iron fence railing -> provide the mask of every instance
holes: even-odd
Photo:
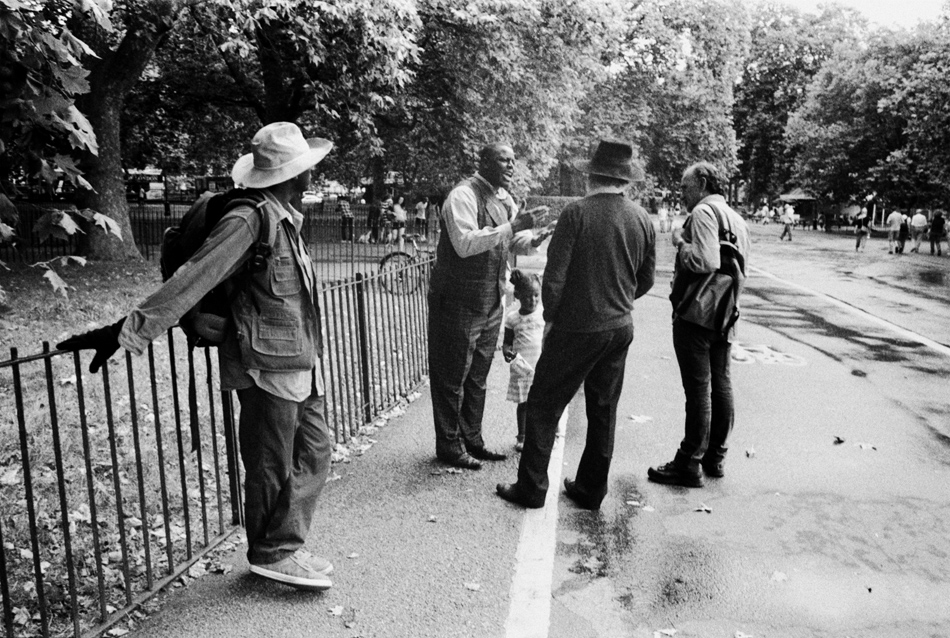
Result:
[[[305,218],[302,234],[311,247],[311,254],[322,280],[330,281],[354,277],[357,272],[375,272],[378,261],[392,249],[393,241],[386,241],[389,228],[382,221],[371,228],[368,222],[368,206],[363,204],[351,204],[352,219],[344,218],[336,200],[304,206]],[[38,204],[16,203],[19,219],[15,225],[16,244],[0,244],[0,261],[30,263],[78,253],[77,239],[64,240],[50,237],[41,242],[33,232],[37,220],[53,208],[66,209],[72,206],[64,203]],[[130,221],[135,242],[143,256],[150,260],[158,258],[162,237],[165,229],[178,223],[190,207],[190,203],[145,201],[129,203]],[[434,221],[417,225],[414,219],[409,219],[405,233],[418,233],[423,239],[422,243],[436,244],[438,229]],[[361,237],[367,237],[366,242],[359,241]]]
[[[236,443],[237,403],[218,386],[217,358],[207,349],[189,350],[181,332],[175,329],[149,346],[147,356],[115,360],[96,375],[85,372],[86,355],[52,352],[46,343],[41,354],[22,356],[13,347],[8,361],[0,361],[0,591],[4,636],[97,636],[114,626],[152,595],[175,580],[222,541],[243,521],[241,471]],[[328,418],[338,443],[347,443],[359,430],[410,392],[427,374],[426,332],[426,292],[432,260],[426,254],[382,273],[364,274],[323,284],[319,294],[326,344],[321,366],[326,381]],[[392,285],[393,277],[412,285]]]

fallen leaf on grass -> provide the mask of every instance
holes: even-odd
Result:
[[[331,472],[327,477],[326,481],[324,482],[328,483],[340,480],[343,479],[341,475],[335,472]]]
[[[658,630],[654,632],[654,638],[672,637],[677,633],[677,629],[673,628]]]
[[[702,503],[693,511],[700,512],[710,513],[713,511],[708,506]]]
[[[752,634],[747,634],[741,631],[736,631],[734,638],[754,638]]]
[[[437,522],[437,519],[435,515],[430,515],[427,520],[427,522],[433,523]]]
[[[779,571],[774,571],[771,577],[771,581],[782,582],[788,580],[788,576],[784,573]]]
[[[432,470],[431,472],[430,470],[430,475],[437,476],[442,475],[442,471],[440,470]]]
[[[328,609],[328,614],[332,616],[342,616],[344,610],[344,606],[336,606]]]
[[[74,374],[73,376],[61,378],[59,381],[61,385],[65,386],[68,385],[76,385],[77,378]]]
[[[354,559],[359,557],[359,554],[354,552],[354,553],[349,554],[347,557],[349,559]]]
[[[626,501],[627,506],[628,505],[638,507],[640,506],[640,502],[636,500],[630,500]]]
[[[859,443],[857,444],[856,444],[859,448],[863,450],[868,449],[875,450],[876,452],[877,448],[876,447],[870,444],[864,443]]]
[[[462,474],[463,472],[464,471],[458,468],[448,468],[444,471],[449,474]]]
[[[756,453],[754,449],[755,448],[750,447],[745,451],[746,457],[750,458],[754,457]]]
[[[648,512],[655,512],[655,508],[654,508],[651,506],[647,505],[642,508],[643,511]]]
[[[473,591],[480,591],[481,587],[481,585],[477,583],[465,583],[464,585],[466,589]]]
[[[833,444],[835,445],[839,445],[845,442],[845,440],[839,436],[835,436],[834,439]]]
[[[653,420],[653,417],[645,415],[630,415],[627,419],[636,423],[645,423]]]

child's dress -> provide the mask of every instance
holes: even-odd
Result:
[[[540,356],[544,329],[543,310],[539,302],[534,311],[526,315],[520,314],[520,307],[516,307],[507,313],[505,320],[505,328],[513,330],[514,336],[512,350],[519,355],[510,365],[510,378],[507,399],[519,404],[525,402],[534,376],[534,370]]]

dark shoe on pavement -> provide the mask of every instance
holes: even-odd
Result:
[[[581,494],[576,486],[575,481],[566,478],[564,479],[565,495],[581,509],[592,510],[597,510],[600,508],[600,504],[593,504]]]
[[[452,466],[464,469],[478,470],[482,468],[482,463],[467,453],[463,453],[454,457],[438,457],[442,462]]]
[[[498,461],[507,459],[507,454],[495,451],[494,451],[484,447],[480,448],[475,448],[469,449],[468,453],[473,457],[481,461]]]
[[[648,479],[653,482],[662,484],[683,486],[684,487],[703,487],[704,483],[702,475],[698,472],[692,472],[673,462],[656,467],[652,467],[648,469]]]
[[[497,494],[505,500],[514,504],[527,508],[535,509],[544,507],[544,498],[539,501],[527,499],[519,490],[517,483],[508,484],[500,483],[496,487]]]
[[[250,571],[262,577],[289,585],[297,589],[308,591],[323,591],[332,587],[332,582],[327,574],[315,570],[308,560],[303,557],[299,551],[275,563],[265,564],[250,564]]]
[[[724,463],[721,461],[716,462],[712,461],[703,461],[701,464],[704,474],[709,477],[716,478],[720,478],[724,477]]]

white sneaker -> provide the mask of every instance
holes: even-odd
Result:
[[[315,570],[306,559],[300,556],[298,552],[275,563],[262,565],[250,564],[250,571],[265,578],[289,585],[297,589],[311,591],[323,591],[332,587],[332,582],[327,574]]]
[[[322,574],[329,575],[333,573],[334,568],[331,562],[325,558],[312,554],[308,551],[303,549],[298,549],[295,553],[296,556],[306,563],[310,565],[313,570]]]

